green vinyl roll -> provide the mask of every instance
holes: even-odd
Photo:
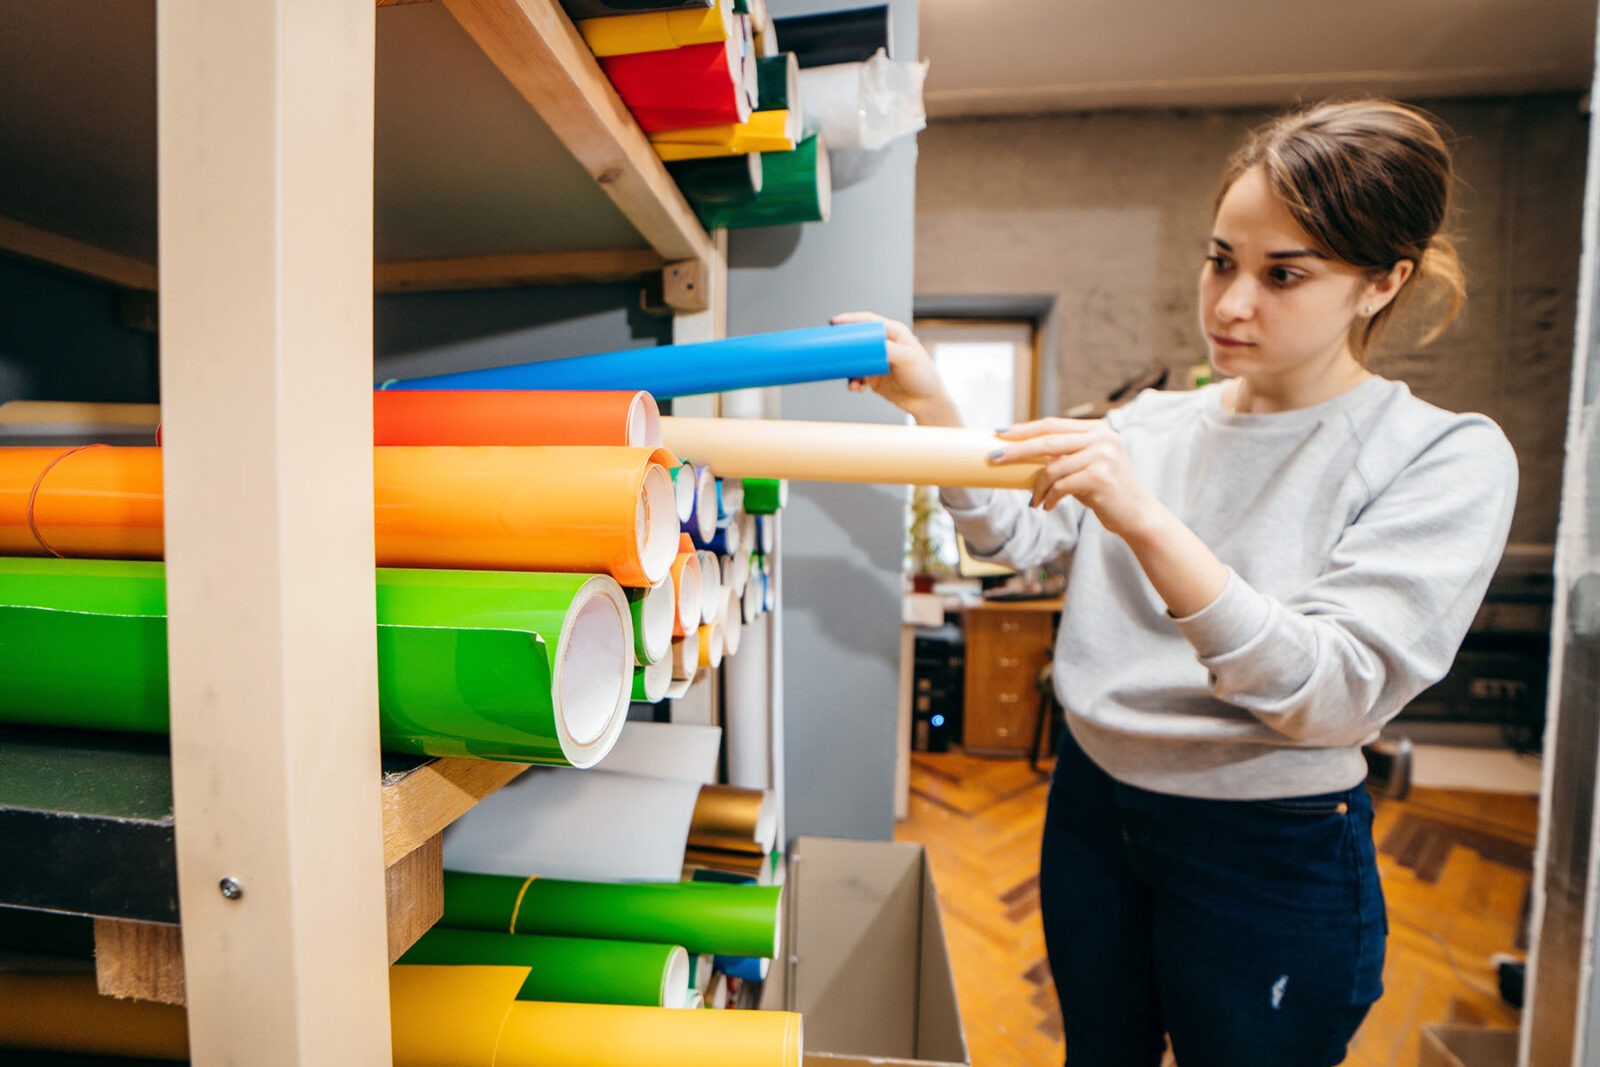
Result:
[[[743,510],[754,515],[768,515],[777,513],[786,503],[787,491],[786,483],[779,479],[755,478],[743,478],[744,493]]]
[[[632,680],[632,639],[626,599],[613,580],[601,576],[381,568],[376,573],[380,738],[386,750],[427,755],[472,757],[587,767],[603,757],[620,733]],[[165,570],[162,562],[0,558],[0,673],[6,680],[0,722],[163,733],[168,726]]]
[[[780,888],[775,886],[733,885],[700,882],[614,884],[444,871],[444,912],[439,925],[473,929],[680,944],[689,952],[773,958],[778,950]]]
[[[785,110],[801,110],[798,106],[799,67],[796,55],[792,51],[773,56],[758,58],[757,63],[758,95],[756,111]]]
[[[465,965],[506,965],[532,968],[516,997],[521,1000],[644,1005],[673,1008],[686,1006],[690,975],[690,958],[682,946],[643,942],[467,930],[438,926],[429,930],[396,961],[401,964]]]
[[[709,228],[724,227],[732,229],[791,224],[826,220],[831,212],[831,181],[826,148],[819,134],[811,134],[792,151],[762,153],[763,187],[751,202],[742,205],[710,206],[699,210],[702,222]]]
[[[698,213],[717,207],[735,207],[751,203],[763,189],[764,165],[761,153],[746,154],[668,163],[668,171]]]

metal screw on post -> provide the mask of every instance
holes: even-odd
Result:
[[[224,897],[229,900],[238,900],[244,895],[244,888],[238,880],[232,877],[225,877],[219,881],[219,890]]]

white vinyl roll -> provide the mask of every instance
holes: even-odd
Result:
[[[594,773],[563,768],[534,767],[486,798],[444,831],[444,867],[456,871],[612,882],[677,882],[681,877],[685,846],[701,782],[616,773]]]
[[[630,721],[625,724],[616,744],[594,770],[646,776],[690,780],[704,784],[716,781],[718,759],[722,738],[721,727],[635,721]]]
[[[773,788],[770,764],[771,758],[769,616],[763,615],[747,626],[742,639],[743,653],[726,661],[723,671],[724,699],[724,723],[728,763],[728,784],[754,789],[767,790]]]

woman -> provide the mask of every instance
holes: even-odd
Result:
[[[1504,546],[1514,502],[1517,462],[1503,435],[1489,419],[1437,409],[1365,368],[1367,348],[1428,287],[1448,297],[1430,340],[1460,308],[1462,273],[1442,228],[1453,179],[1448,148],[1426,116],[1393,102],[1369,100],[1321,105],[1258,129],[1226,168],[1199,285],[1200,320],[1213,366],[1227,381],[1190,392],[1147,392],[1102,420],[1044,419],[1003,430],[992,463],[1045,463],[1031,494],[945,489],[941,497],[974,553],[1025,568],[1064,557],[1070,569],[1053,673],[1068,725],[1050,792],[1040,868],[1044,923],[1072,1067],[1155,1067],[1168,1036],[1180,1067],[1317,1067],[1337,1063],[1380,989],[1386,929],[1360,745],[1449,668]],[[862,382],[930,426],[961,421],[927,354],[903,324],[890,323],[890,373]]]

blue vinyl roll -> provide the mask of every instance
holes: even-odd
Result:
[[[764,981],[766,974],[762,959],[755,957],[734,957],[718,955],[714,957],[714,967],[731,977],[754,982]]]
[[[737,532],[731,532],[733,526],[731,522],[719,525],[715,533],[705,546],[711,550],[723,556],[732,556],[736,554],[737,546]]]
[[[716,510],[709,502],[703,508],[697,492],[690,518],[682,523],[682,531],[689,533],[696,548],[705,548],[716,532],[717,519]],[[698,464],[695,468],[698,484],[700,473],[706,469]]]
[[[768,333],[695,344],[660,346],[384,382],[383,389],[518,389],[573,390],[624,389],[648,391],[659,399],[732,390],[881,375],[888,373],[886,331],[880,322],[867,322]]]

